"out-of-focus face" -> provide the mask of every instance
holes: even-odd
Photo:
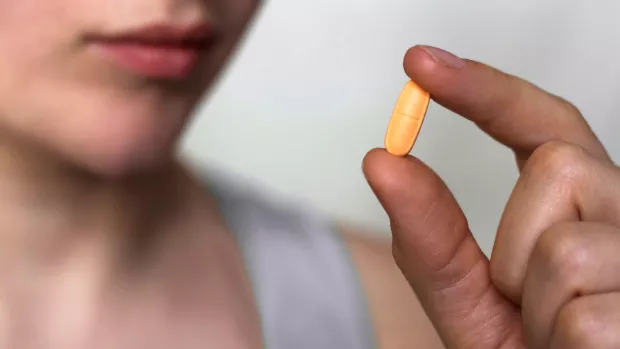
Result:
[[[150,168],[169,158],[189,115],[209,85],[223,66],[257,7],[259,0],[0,0],[0,123],[1,147],[11,138],[14,144],[26,144],[48,150],[49,154],[104,175],[121,175]]]

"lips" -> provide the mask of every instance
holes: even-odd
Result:
[[[215,40],[215,35],[209,24],[201,23],[196,25],[183,27],[161,24],[141,28],[116,35],[93,37],[91,41],[96,50],[116,64],[137,74],[145,77],[171,79],[178,79],[187,78],[199,63],[201,55],[211,47]]]

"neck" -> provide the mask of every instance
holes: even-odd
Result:
[[[58,263],[73,250],[86,249],[85,245],[92,246],[117,246],[131,240],[157,217],[161,219],[161,213],[165,211],[164,205],[169,205],[175,199],[183,169],[177,164],[172,162],[151,173],[112,179],[100,177],[57,160],[53,156],[22,146],[16,147],[0,143],[0,228],[0,269],[18,260],[30,264],[48,265]]]

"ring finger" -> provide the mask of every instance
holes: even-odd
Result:
[[[581,349],[585,348],[608,349],[620,348],[620,293],[615,292],[581,297],[570,302],[562,308],[555,324],[550,345],[550,349]]]
[[[549,343],[555,321],[562,307],[574,298],[594,294],[620,291],[620,280],[617,276],[620,269],[620,228],[612,225],[582,222],[559,223],[543,233],[537,242],[529,262],[524,287],[522,306],[523,324],[528,347],[535,349],[548,348]]]

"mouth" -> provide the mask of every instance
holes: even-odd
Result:
[[[187,78],[197,66],[202,55],[212,47],[216,40],[216,36],[209,23],[200,23],[190,26],[177,26],[166,24],[157,24],[118,34],[107,36],[90,36],[89,41],[98,52],[116,64],[137,74],[146,77],[164,79],[180,79]]]

